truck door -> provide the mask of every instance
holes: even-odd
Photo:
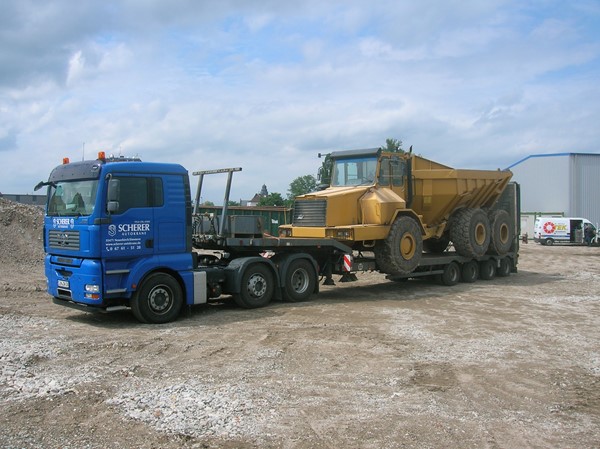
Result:
[[[155,234],[154,217],[154,208],[157,201],[162,203],[162,197],[157,197],[160,190],[160,178],[122,174],[114,174],[110,180],[118,191],[115,195],[108,223],[104,225],[101,232],[103,245],[102,250],[102,257],[107,260],[118,259],[132,259],[154,255]]]
[[[406,172],[407,170],[406,160],[396,156],[390,157],[382,157],[380,164],[379,177],[378,181],[380,186],[384,186],[390,188],[403,199],[407,200],[406,196],[407,190],[405,184],[407,180]]]

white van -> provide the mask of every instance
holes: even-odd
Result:
[[[590,221],[584,218],[570,217],[548,217],[541,216],[536,219],[534,229],[534,241],[544,245],[552,245],[556,243],[583,244],[588,244],[585,238],[585,228],[591,227],[594,237],[596,233],[596,229]]]

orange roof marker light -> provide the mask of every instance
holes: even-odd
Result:
[[[106,161],[106,159],[105,152],[103,151],[99,151],[98,154],[98,160],[100,160],[104,162]]]
[[[70,159],[67,157],[63,157],[62,163],[63,165],[68,164],[70,163]]]

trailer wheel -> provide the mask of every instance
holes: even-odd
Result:
[[[487,215],[482,209],[474,208],[467,208],[458,210],[451,220],[450,233],[450,238],[454,244],[456,251],[460,254],[467,257],[479,257],[485,254],[489,246],[490,240],[490,224]]]
[[[500,277],[506,277],[510,275],[512,268],[512,264],[510,258],[506,257],[503,258],[499,260],[499,266],[497,270],[497,276]]]
[[[310,297],[314,290],[317,279],[313,265],[307,259],[296,259],[290,263],[285,276],[285,281],[284,296],[286,300],[293,302],[298,302],[307,300]]]
[[[452,262],[444,267],[444,271],[440,276],[439,280],[442,285],[449,286],[454,286],[460,281],[461,277],[461,273],[459,265],[455,262]]]
[[[469,283],[473,283],[478,279],[479,273],[479,267],[476,261],[470,261],[462,264],[461,274],[461,278],[462,282]]]
[[[439,254],[443,253],[447,248],[450,242],[450,239],[447,233],[445,233],[439,238],[431,238],[423,241],[423,247],[428,253]]]
[[[378,242],[375,249],[375,254],[377,265],[382,272],[390,274],[407,274],[412,272],[418,265],[422,256],[423,246],[422,234],[419,225],[413,218],[406,216],[400,216],[394,222],[386,239]]]
[[[483,280],[490,280],[494,278],[496,274],[496,263],[493,259],[489,259],[480,262],[479,267],[479,278]]]
[[[241,289],[239,293],[234,295],[234,300],[240,307],[249,308],[256,308],[265,306],[271,301],[274,289],[274,284],[273,275],[270,269],[265,265],[261,263],[255,263],[248,266],[243,273],[241,281]]]
[[[146,323],[161,324],[173,321],[179,316],[183,303],[183,293],[180,284],[170,275],[163,273],[154,273],[144,280],[141,286],[132,297],[131,304],[132,311],[135,317],[140,321]]]
[[[491,230],[491,236],[489,248],[492,253],[500,255],[504,255],[510,250],[514,237],[514,230],[512,226],[509,214],[504,210],[497,210],[490,213],[489,217]]]

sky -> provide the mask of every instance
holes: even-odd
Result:
[[[189,172],[230,167],[243,167],[233,178],[231,200],[250,199],[266,184],[268,191],[287,196],[290,183],[299,176],[316,173],[322,162],[318,153],[384,146],[387,138],[399,139],[419,155],[456,168],[502,169],[531,154],[574,152],[600,153],[600,0],[523,0],[383,0],[379,1],[267,0],[120,0],[0,0],[0,193],[33,193],[33,187],[67,156],[72,160],[94,159],[98,152],[182,164]],[[202,200],[222,204],[225,176],[212,175],[205,179]],[[191,176],[194,194],[197,179]]]

